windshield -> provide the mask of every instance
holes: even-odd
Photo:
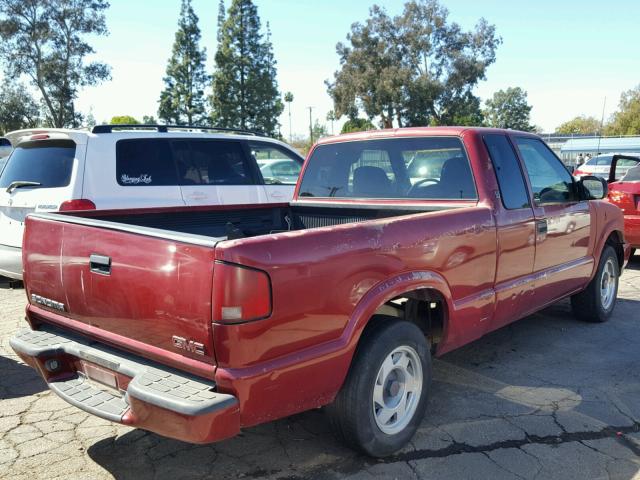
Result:
[[[428,199],[476,199],[477,195],[471,169],[461,141],[456,137],[429,137],[425,138],[399,138],[349,142],[321,145],[316,148],[310,158],[300,188],[300,197],[365,198],[396,199],[405,198]]]
[[[51,140],[49,141],[41,141],[25,142],[17,146],[8,161],[0,176],[0,188],[7,188],[14,182],[34,182],[45,188],[63,187],[69,185],[75,154],[76,144],[71,140]]]

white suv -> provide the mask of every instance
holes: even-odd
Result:
[[[294,150],[282,142],[245,131],[159,126],[114,126],[96,126],[91,132],[84,130],[46,129],[16,131],[6,135],[13,145],[14,149],[0,175],[0,275],[22,279],[21,245],[26,214],[36,211],[58,211],[88,209],[124,209],[154,207],[230,204],[284,203],[291,200],[296,182],[289,172],[280,178],[272,171],[268,177],[262,174],[260,166],[265,161],[282,160],[293,162],[299,174],[304,159]]]

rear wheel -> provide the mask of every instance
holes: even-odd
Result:
[[[374,457],[383,457],[398,451],[412,438],[424,415],[431,376],[431,361],[427,342],[423,333],[415,324],[386,317],[363,336],[346,380],[334,403],[327,408],[331,423],[338,436],[350,446]]]
[[[613,312],[617,298],[619,275],[619,267],[617,255],[613,247],[607,245],[603,250],[597,272],[585,290],[571,297],[572,308],[575,315],[582,320],[592,322],[604,322],[608,320]]]

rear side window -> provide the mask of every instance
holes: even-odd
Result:
[[[17,146],[9,158],[0,177],[0,188],[7,188],[14,182],[21,181],[38,183],[40,187],[47,188],[65,187],[69,185],[76,151],[76,144],[70,140],[49,140],[45,141],[38,141],[24,142]]]
[[[116,171],[118,183],[125,186],[215,185],[245,185],[255,183],[241,144],[235,141],[209,140],[153,139],[122,140],[117,142],[116,151]]]
[[[118,184],[125,186],[164,186],[177,185],[177,174],[170,143],[168,139],[137,139],[118,141],[116,145],[116,172]]]
[[[517,209],[526,208],[530,206],[529,200],[526,187],[519,162],[511,145],[506,136],[497,134],[490,134],[483,137],[486,146],[496,173],[503,205],[508,209]]]
[[[299,157],[290,152],[288,152],[269,144],[257,142],[249,142],[249,147],[252,157],[256,161],[264,179],[265,184],[270,185],[295,185],[302,167],[303,160]]]
[[[186,159],[186,164],[179,163],[178,168],[181,184],[212,185],[245,185],[254,183],[252,174],[247,164],[245,155],[240,142],[230,141],[196,141],[188,141],[190,148],[190,155]]]
[[[314,197],[399,199],[397,198],[469,200],[478,198],[470,165],[460,139],[456,137],[426,137],[422,138],[397,138],[327,144],[316,147],[308,162],[300,189],[300,196]]]

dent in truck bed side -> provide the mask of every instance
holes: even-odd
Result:
[[[242,425],[250,425],[330,402],[342,383],[362,329],[370,314],[389,298],[417,288],[438,288],[447,300],[449,321],[445,326],[445,337],[439,347],[443,352],[482,336],[488,327],[493,308],[496,233],[491,209],[480,206],[438,212],[424,213],[359,223],[278,234],[277,238],[266,236],[223,242],[216,247],[216,259],[250,266],[268,272],[273,290],[273,312],[271,318],[240,325],[214,324],[213,332],[218,364],[216,379],[220,387],[238,396],[241,403]],[[301,390],[298,396],[263,395],[256,392]]]

